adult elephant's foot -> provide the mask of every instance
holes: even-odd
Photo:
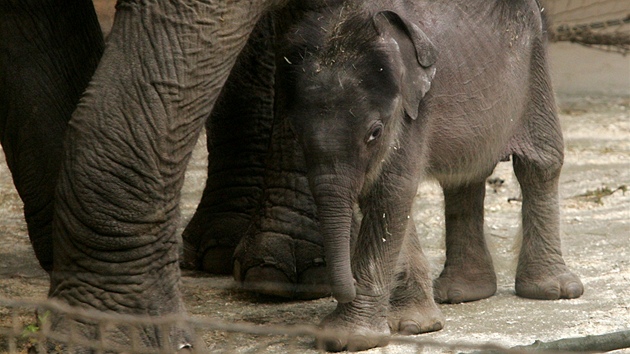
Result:
[[[483,271],[462,267],[446,266],[439,277],[434,280],[434,297],[436,302],[441,303],[457,303],[473,301],[487,298],[495,294],[497,287],[497,282],[496,275],[492,268]]]
[[[100,349],[111,350],[118,352],[177,352],[191,349],[195,352],[204,352],[204,346],[188,319],[180,288],[180,274],[177,263],[177,252],[174,248],[161,249],[153,244],[148,247],[138,247],[133,250],[150,254],[142,264],[132,257],[130,262],[108,263],[107,255],[120,253],[91,251],[96,255],[94,259],[72,258],[67,256],[79,253],[78,249],[69,245],[64,237],[59,237],[60,241],[64,246],[55,262],[56,269],[51,273],[50,302],[38,308],[39,327],[54,335],[46,346],[57,348],[53,352],[91,353]]]
[[[152,324],[150,319],[140,317],[132,321],[124,320],[114,314],[82,309],[78,311],[72,308],[65,309],[66,305],[60,308],[60,304],[54,304],[53,309],[42,307],[38,309],[38,328],[47,328],[55,336],[41,343],[44,349],[43,353],[60,353],[64,352],[81,353],[90,353],[95,352],[96,348],[118,348],[117,352],[163,352],[183,354],[188,353],[202,353],[207,351],[203,342],[195,338],[193,327],[181,322],[181,315],[178,321],[173,320],[172,324],[164,323],[168,316],[163,316]]]
[[[271,233],[261,233],[257,235],[245,237],[237,249],[234,256],[234,278],[241,283],[245,290],[267,295],[293,299],[315,299],[330,295],[330,288],[327,281],[327,276],[322,247],[307,241],[294,239],[288,236]]]
[[[330,296],[331,290],[328,281],[328,277],[324,259],[323,257],[316,257],[304,263],[303,270],[298,274],[298,278],[295,295],[295,298],[304,300],[315,299]]]
[[[387,345],[390,332],[387,320],[387,306],[380,301],[360,295],[358,295],[352,302],[345,304],[338,304],[336,309],[330,314],[324,318],[320,325],[324,330],[324,336],[317,338],[317,347],[324,350],[336,352],[345,350],[350,351],[359,351]]]
[[[233,270],[233,266],[232,259],[235,249],[233,246],[224,246],[214,245],[216,246],[209,247],[203,252],[200,261],[201,270],[211,274],[229,275]]]
[[[390,308],[388,319],[390,330],[405,335],[413,335],[441,330],[444,326],[445,318],[435,303],[432,299],[428,299],[418,304],[409,304],[403,307],[394,307]]]
[[[182,269],[200,270],[212,274],[227,275],[233,273],[233,256],[238,243],[244,233],[249,222],[249,215],[234,213],[222,213],[231,215],[216,215],[199,207],[182,234],[183,244],[183,254],[180,263]]]
[[[235,248],[234,246],[223,246],[216,244],[210,245],[200,249],[193,246],[189,243],[184,242],[183,256],[180,262],[181,269],[194,270],[200,270],[211,274],[226,275],[233,273],[233,266],[232,259],[234,254]]]
[[[549,300],[578,298],[583,294],[584,290],[583,284],[577,276],[569,270],[567,266],[563,264],[545,267],[541,266],[525,265],[519,264],[517,271],[515,285],[517,295],[523,297],[527,298]]]

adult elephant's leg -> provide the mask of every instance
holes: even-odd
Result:
[[[441,303],[458,303],[466,301],[472,301],[492,296],[496,291],[496,276],[491,257],[487,247],[483,230],[484,216],[485,180],[454,187],[444,186],[446,237],[446,259],[444,268],[439,277],[434,283],[435,300]]]
[[[0,2],[0,105],[0,140],[17,190],[24,203],[24,212],[30,239],[39,263],[45,270],[50,271],[53,265],[52,242],[53,197],[62,154],[62,140],[68,121],[89,81],[103,52],[103,39],[96,15],[91,1],[19,1],[10,0]]]
[[[558,182],[563,161],[563,140],[550,82],[543,43],[536,41],[531,62],[531,74],[530,103],[526,113],[525,134],[519,138],[517,151],[514,155],[514,170],[521,187],[523,197],[522,214],[523,239],[516,274],[516,292],[519,296],[542,299],[575,298],[583,294],[583,286],[579,278],[569,270],[562,257],[559,224]]]
[[[246,235],[236,249],[234,275],[236,280],[242,281],[245,288],[260,293],[291,298],[311,299],[326,296],[331,292],[328,285],[324,258],[323,239],[318,229],[316,207],[308,183],[306,175],[304,158],[301,148],[285,117],[280,112],[274,119],[271,143],[265,167],[263,200]],[[277,97],[278,104],[282,104],[283,97]]]
[[[290,298],[310,299],[328,295],[330,291],[327,280],[322,237],[319,230],[316,208],[308,182],[303,152],[287,119],[285,106],[288,102],[286,96],[286,75],[277,70],[275,80],[273,129],[265,166],[263,198],[249,228],[247,233],[238,246],[234,258],[234,276],[245,288],[256,292]],[[304,3],[299,2],[273,14],[274,18],[274,30],[277,38],[284,38],[292,23],[299,17],[303,10],[298,8]],[[286,58],[276,57],[276,64]]]
[[[268,151],[273,117],[273,89],[275,69],[273,47],[273,32],[271,16],[267,14],[257,25],[246,46],[239,56],[213,111],[206,123],[208,155],[208,177],[202,198],[196,212],[183,233],[184,249],[183,267],[203,270],[211,273],[232,274],[232,258],[236,247],[246,230],[253,214],[259,204],[262,195],[265,160]]]
[[[54,265],[49,296],[72,305],[136,315],[160,316],[185,313],[180,291],[180,275],[178,263],[178,242],[175,233],[179,212],[178,204],[186,165],[205,119],[209,114],[236,58],[264,9],[263,2],[188,1],[163,1],[119,1],[113,27],[101,62],[69,124],[65,142],[65,153],[56,195],[53,227],[54,245]],[[157,347],[167,337],[173,350],[190,342],[192,334],[185,329],[155,325],[140,331],[141,343],[149,347]],[[53,318],[53,330],[75,330],[88,338],[100,336],[90,322],[77,323],[70,318],[59,315]],[[125,327],[110,328],[102,341],[130,342],[130,331]]]

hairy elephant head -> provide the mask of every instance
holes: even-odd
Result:
[[[307,14],[289,33],[281,50],[280,87],[286,91],[288,118],[304,149],[310,184],[317,206],[321,229],[325,242],[326,256],[333,295],[341,303],[352,301],[356,295],[350,260],[350,244],[352,211],[360,196],[368,190],[392,156],[392,151],[401,148],[399,144],[409,125],[417,120],[420,101],[428,90],[435,71],[436,52],[432,43],[418,26],[393,11],[376,11],[347,7],[320,13]]]

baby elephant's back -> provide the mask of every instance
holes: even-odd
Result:
[[[422,106],[426,125],[422,126],[428,150],[429,172],[439,179],[473,179],[478,175],[484,174],[499,161],[511,153],[513,137],[517,134],[524,123],[531,90],[537,85],[531,70],[538,70],[541,64],[533,62],[544,60],[544,55],[538,55],[543,49],[544,40],[539,9],[525,1],[487,1],[462,1],[460,6],[453,6],[453,2],[437,3],[431,1],[429,10],[417,10],[421,17],[420,22],[437,49],[436,73]]]

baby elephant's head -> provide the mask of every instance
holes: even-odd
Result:
[[[327,261],[333,293],[339,302],[350,302],[356,295],[350,266],[350,232],[353,208],[362,192],[376,180],[383,165],[390,157],[406,127],[418,119],[419,102],[428,90],[435,71],[433,66],[436,55],[434,46],[418,26],[392,11],[381,11],[374,13],[345,9],[309,15],[290,31],[283,48],[278,77],[287,102],[287,113],[290,123],[304,150],[310,184],[317,205],[321,230],[324,236]]]

